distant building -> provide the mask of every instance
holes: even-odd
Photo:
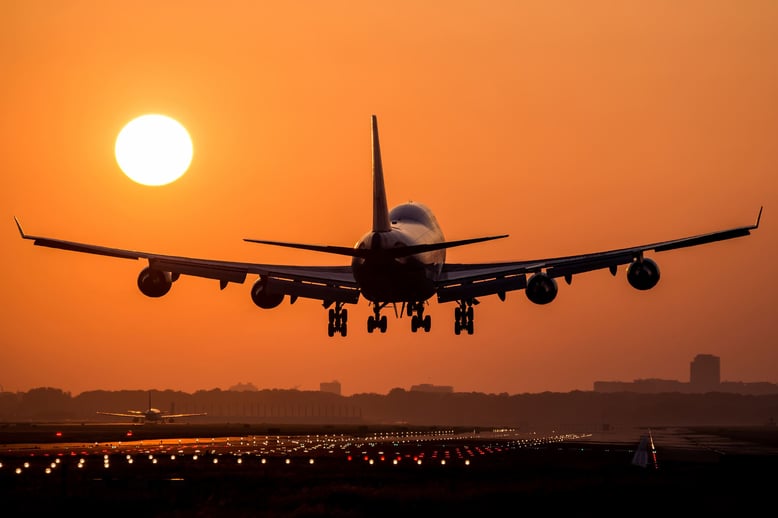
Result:
[[[719,390],[720,380],[720,358],[716,356],[708,354],[698,354],[690,364],[690,384],[696,392],[707,392]]]
[[[334,381],[330,382],[320,382],[320,391],[323,392],[333,393],[341,396],[341,385],[339,381]]]
[[[453,386],[447,386],[427,384],[421,384],[417,385],[412,385],[410,391],[422,392],[448,393],[453,393]]]
[[[719,392],[749,395],[757,395],[778,394],[778,384],[765,382],[738,382],[720,381],[720,357],[708,354],[698,354],[690,364],[690,382],[683,382],[675,380],[653,379],[637,379],[631,382],[613,381],[594,381],[593,388],[595,392],[609,393],[616,392],[658,393],[676,392],[681,393],[696,393]]]

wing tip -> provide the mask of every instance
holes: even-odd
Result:
[[[760,206],[760,207],[755,225],[752,227],[756,230],[759,226],[763,210],[763,206]]]
[[[14,215],[14,220],[21,237],[26,240],[27,236],[24,232],[20,222],[18,218]]]

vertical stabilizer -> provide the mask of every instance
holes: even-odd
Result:
[[[649,429],[648,435],[642,435],[638,447],[635,452],[632,459],[632,464],[637,466],[644,467],[653,466],[654,470],[658,468],[656,452],[655,446],[653,441],[653,437]]]
[[[382,165],[376,116],[372,114],[372,168],[373,190],[373,232],[387,232],[391,230]]]

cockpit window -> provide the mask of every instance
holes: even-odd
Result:
[[[400,205],[391,210],[389,216],[393,224],[397,224],[398,221],[403,220],[413,220],[428,225],[434,220],[428,208],[421,204],[417,203],[405,203],[407,204]]]

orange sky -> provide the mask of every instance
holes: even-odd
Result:
[[[0,387],[12,392],[50,385],[76,394],[91,389],[170,389],[190,392],[250,382],[260,388],[318,390],[320,381],[340,380],[344,394],[386,391],[419,383],[452,385],[455,390],[495,393],[591,390],[594,380],[689,379],[689,363],[698,352],[719,355],[723,380],[778,382],[778,230],[778,3],[770,1],[504,2],[447,1],[131,2],[13,0],[0,3],[0,262]],[[267,311],[255,307],[248,296],[253,279],[220,292],[216,281],[184,276],[162,300],[145,298],[135,282],[144,263],[41,248],[19,238],[12,216],[18,216],[28,233],[177,255],[270,263],[347,264],[347,258],[245,243],[243,237],[351,246],[371,226],[370,114],[377,114],[390,206],[413,198],[433,208],[448,240],[508,232],[508,239],[449,250],[449,262],[531,259],[625,247],[754,223],[760,205],[765,207],[761,227],[750,237],[655,255],[663,276],[656,289],[641,293],[628,286],[622,269],[614,280],[606,270],[578,275],[549,306],[533,306],[522,292],[480,299],[473,336],[453,335],[453,305],[431,302],[432,332],[411,334],[409,320],[390,317],[386,335],[366,333],[367,301],[350,308],[349,337],[326,337],[327,317],[319,302],[304,299]],[[161,188],[134,184],[118,169],[112,146],[123,124],[143,113],[164,113],[186,125],[194,141],[193,165],[179,181]]]

